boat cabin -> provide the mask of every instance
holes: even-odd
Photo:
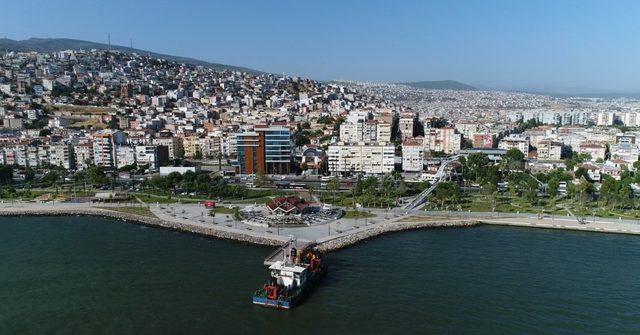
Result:
[[[269,267],[272,277],[276,278],[279,284],[291,288],[300,287],[304,285],[308,277],[308,271],[306,267],[301,266],[281,261],[277,261]]]

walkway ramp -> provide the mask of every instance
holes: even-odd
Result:
[[[445,173],[448,166],[458,161],[459,155],[455,155],[442,162],[436,174],[436,178],[432,184],[428,188],[424,190],[419,194],[410,202],[403,207],[403,209],[409,211],[417,208],[423,204],[427,201],[427,197],[433,192],[438,184],[445,179]]]

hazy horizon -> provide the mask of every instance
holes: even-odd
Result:
[[[379,82],[454,80],[474,86],[509,89],[582,88],[591,92],[640,92],[636,79],[640,73],[640,48],[633,38],[640,29],[640,24],[633,15],[640,7],[640,2],[620,1],[614,5],[596,1],[581,1],[518,3],[503,1],[403,1],[391,3],[379,1],[358,1],[347,3],[328,1],[321,4],[286,1],[275,3],[245,1],[212,3],[196,0],[178,4],[166,1],[87,3],[74,0],[52,3],[42,1],[6,3],[0,15],[0,36],[18,40],[32,38],[69,38],[105,43],[110,32],[112,44],[128,46],[131,38],[135,48],[208,61],[252,68],[267,72],[309,77],[320,80],[336,79]]]

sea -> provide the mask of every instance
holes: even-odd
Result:
[[[489,226],[420,230],[386,235],[326,255],[329,271],[319,287],[298,307],[290,311],[279,311],[251,305],[252,293],[267,280],[267,271],[262,262],[272,249],[143,226],[106,218],[72,216],[68,217],[0,217],[0,334],[605,334],[640,334],[640,236]]]

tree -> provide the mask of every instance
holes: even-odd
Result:
[[[52,133],[50,129],[42,129],[41,131],[40,129],[39,136],[43,137],[51,135]]]
[[[570,158],[564,161],[567,168],[569,171],[573,170],[575,166],[584,162],[587,161],[591,160],[591,155],[588,153],[581,153],[583,154],[572,152],[572,154]]]
[[[542,124],[536,120],[537,119],[532,118],[525,121],[524,122],[520,121],[518,122],[519,128],[519,132],[522,132],[528,129],[534,128]]]
[[[327,187],[328,189],[332,195],[332,200],[335,200],[335,195],[339,189],[340,185],[340,181],[337,176],[336,178],[335,176],[328,182]]]
[[[198,149],[198,151],[197,149],[194,155],[194,159],[199,160],[201,160],[203,157],[202,151]]]
[[[127,165],[122,167],[123,168],[117,169],[121,172],[129,172],[133,171],[137,169],[137,164],[134,163],[134,164]]]
[[[50,170],[46,175],[42,177],[41,182],[47,186],[48,187],[52,186],[57,184],[57,183],[60,178],[60,174],[55,170]]]
[[[402,178],[398,183],[397,189],[396,190],[398,195],[403,196],[404,194],[407,190],[406,184],[404,180]]]
[[[587,170],[583,167],[579,167],[574,173],[575,177],[578,179],[583,178],[586,180],[590,180],[590,178]]]
[[[262,187],[266,185],[266,177],[263,171],[258,171],[258,172],[255,179],[254,184],[257,187]]]
[[[85,174],[86,180],[95,185],[102,185],[106,183],[107,183],[107,178],[105,172],[104,174],[104,169],[105,168],[94,165],[89,165],[84,172]]]
[[[397,143],[402,140],[402,135],[399,128],[399,117],[396,112],[392,119],[391,128],[391,141],[395,143]]]
[[[577,186],[576,190],[579,197],[579,198],[580,203],[583,207],[585,202],[588,202],[593,192],[593,185],[585,179],[581,179]]]
[[[557,178],[551,178],[548,182],[547,184],[549,197],[553,198],[557,196],[559,190],[560,182]]]
[[[479,153],[474,153],[469,155],[467,159],[462,159],[465,157],[461,157],[460,161],[463,166],[464,178],[476,182],[481,177],[483,176],[487,166],[489,162],[488,158],[485,154]]]
[[[220,172],[221,170],[221,164],[223,156],[222,152],[218,151],[217,155],[216,153],[216,157],[218,160],[218,166]]]
[[[493,211],[495,208],[495,203],[497,192],[497,187],[495,184],[491,183],[487,183],[483,185],[482,190],[482,191],[489,201]]]
[[[313,201],[314,201],[315,188],[311,185],[309,185],[308,190],[307,188],[310,197],[312,202]]]
[[[531,203],[537,202],[538,198],[539,184],[534,178],[530,176],[529,178],[524,181],[525,195],[526,200],[530,202]]]
[[[180,159],[184,159],[185,155],[185,151],[183,147],[182,146],[178,146],[176,150],[176,158]]]
[[[35,170],[30,167],[26,167],[25,172],[25,180],[26,182],[30,182],[34,181],[35,177]]]
[[[524,157],[524,153],[514,147],[506,152],[502,159],[503,168],[505,168],[508,170],[521,170],[523,166]]]
[[[0,185],[10,185],[12,181],[13,175],[13,168],[10,166],[2,164],[1,166],[0,164]]]
[[[621,208],[624,208],[630,206],[631,200],[631,196],[633,195],[633,191],[630,185],[627,184],[622,186],[619,191],[618,194],[620,200],[620,204]]]
[[[454,182],[440,182],[435,188],[431,197],[436,201],[440,203],[440,207],[443,208],[445,204],[458,203],[461,198],[461,190],[458,184]]]
[[[600,200],[604,206],[608,206],[612,203],[615,204],[618,193],[618,188],[617,181],[610,176],[605,175],[601,184],[600,191],[599,189]]]

